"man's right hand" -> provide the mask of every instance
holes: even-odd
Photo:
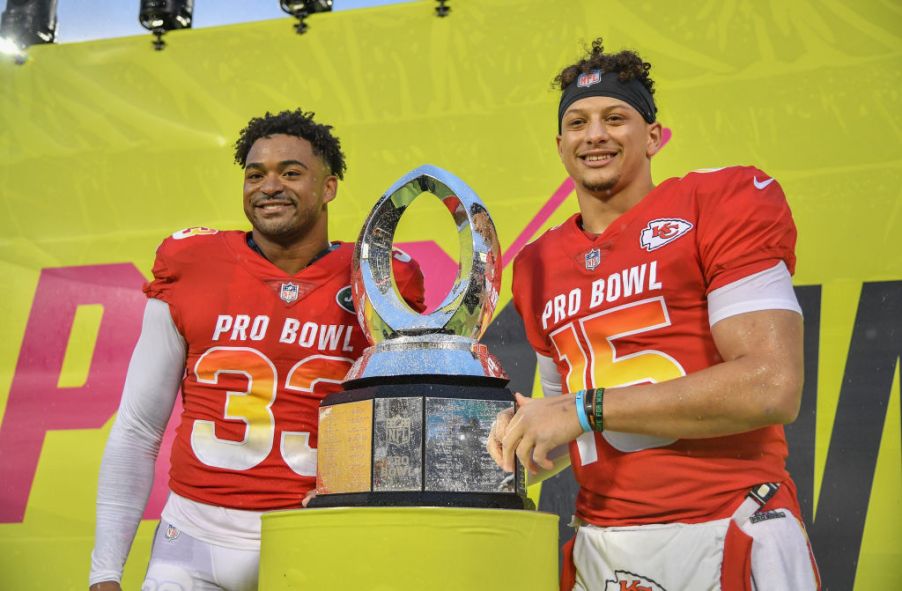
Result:
[[[90,586],[89,591],[121,591],[121,587],[119,582],[113,581],[104,581]]]
[[[487,441],[487,449],[493,460],[497,463],[500,468],[503,464],[503,453],[502,442],[507,430],[508,425],[513,417],[514,413],[514,409],[510,408],[502,411],[497,415],[496,419],[492,425]]]

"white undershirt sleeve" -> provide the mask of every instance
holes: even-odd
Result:
[[[542,389],[545,397],[558,396],[562,394],[562,384],[560,375],[558,372],[555,361],[550,357],[548,357],[537,353],[537,361]]]
[[[562,396],[562,381],[554,360],[549,357],[537,353],[537,362],[542,389],[545,397]],[[537,484],[559,473],[570,465],[569,446],[565,444],[552,449],[548,455],[555,465],[549,470],[542,469],[536,474],[526,473],[527,485]]]
[[[100,470],[97,500],[96,529],[89,584],[105,581],[120,581],[126,560],[152,488],[156,458],[184,373],[186,354],[186,343],[174,325],[167,303],[151,298],[146,305],[141,333],[131,358],[118,412],[106,446]]]
[[[791,276],[784,262],[780,261],[776,266],[749,276],[711,291],[708,295],[708,307],[709,323],[712,327],[718,321],[743,313],[764,310],[783,309],[802,313],[793,288]]]

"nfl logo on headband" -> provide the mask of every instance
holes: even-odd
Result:
[[[593,70],[592,72],[580,74],[577,80],[577,86],[583,88],[591,86],[600,82],[602,74],[600,70]]]

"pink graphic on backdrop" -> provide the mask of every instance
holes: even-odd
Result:
[[[572,179],[568,177],[561,184],[517,237],[506,251],[502,254],[502,269],[506,267],[565,200],[568,195],[574,190],[574,184]]]
[[[434,311],[449,292],[452,286],[458,270],[458,264],[434,241],[402,242],[395,245],[408,254],[417,261],[424,275],[426,312]]]
[[[144,278],[132,264],[121,264],[43,269],[39,278],[0,430],[0,523],[22,522],[46,434],[51,430],[94,429],[102,427],[116,411],[124,382],[131,351],[138,337],[145,300],[141,290]],[[82,387],[60,389],[58,382],[77,306],[97,303],[104,307],[87,379]]]

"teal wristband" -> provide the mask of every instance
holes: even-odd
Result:
[[[575,393],[576,401],[575,400],[577,414],[580,425],[584,432],[588,432],[592,431],[584,405],[585,390],[580,390]]]

